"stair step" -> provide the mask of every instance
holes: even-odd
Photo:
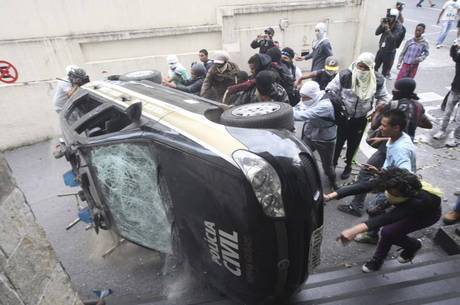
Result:
[[[362,276],[363,274],[361,270],[362,265],[364,262],[355,264],[351,267],[347,268],[342,267],[324,270],[319,270],[315,273],[310,275],[307,282],[302,289],[306,289],[319,286],[328,283],[332,282],[335,280],[341,281],[341,280],[350,276]],[[385,261],[383,267],[385,271],[396,269],[404,269],[413,268],[418,266],[422,264],[429,264],[440,259],[441,257],[438,253],[430,251],[430,252],[421,253],[416,256],[412,264],[400,264],[396,259],[390,260]]]
[[[360,265],[353,268],[329,270],[311,275],[307,283],[303,288],[288,304],[295,305],[311,305],[315,304],[328,305],[447,305],[460,305],[459,281],[460,277],[460,255],[441,257],[433,251],[417,255],[414,264],[400,264],[395,260],[387,260],[380,271],[366,274],[361,272]],[[173,304],[202,305],[237,305],[239,304],[217,294],[211,293],[197,297],[185,298],[178,300],[164,300],[151,303],[146,303],[141,305],[169,305]]]
[[[409,268],[402,267],[400,268],[384,269],[375,273],[367,274],[362,273],[323,281],[311,285],[307,284],[301,292],[293,298],[292,304],[300,304],[304,305],[313,304],[332,304],[349,305],[370,304],[374,305],[383,304],[391,304],[399,301],[430,297],[438,295],[442,296],[449,293],[455,293],[458,289],[458,280],[460,277],[460,256],[445,257],[441,260],[431,262],[429,261],[417,264],[409,264]]]

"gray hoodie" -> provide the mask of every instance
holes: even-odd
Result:
[[[303,132],[305,137],[311,139],[312,141],[325,142],[330,142],[335,141],[337,133],[337,127],[334,122],[335,118],[333,105],[328,98],[323,98],[324,92],[320,92],[322,93],[310,106],[306,106],[304,102],[301,101],[293,108],[294,112],[294,120],[299,121],[305,121]]]
[[[374,98],[377,99],[377,103],[390,101],[390,98],[385,85],[385,80],[380,73],[376,72],[377,88],[374,97],[364,100],[359,99],[357,95],[353,91],[351,87],[352,81],[351,79],[352,75],[351,69],[346,69],[339,72],[329,84],[326,88],[326,91],[331,91],[338,96],[340,96],[347,110],[349,118],[359,118],[367,116],[369,112],[373,110]]]

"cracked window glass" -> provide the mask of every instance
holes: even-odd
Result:
[[[163,179],[158,178],[158,166],[148,145],[127,143],[113,145],[94,148],[90,154],[91,160],[104,201],[110,210],[116,227],[121,236],[140,245],[166,253],[172,253],[171,229],[171,223],[168,219],[169,196]]]

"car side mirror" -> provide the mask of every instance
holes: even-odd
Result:
[[[131,122],[139,122],[142,114],[142,103],[140,102],[138,102],[131,105],[126,109],[126,113],[128,118]]]

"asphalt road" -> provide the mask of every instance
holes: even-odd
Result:
[[[6,155],[18,183],[25,193],[40,224],[44,227],[49,239],[83,299],[93,298],[92,289],[111,288],[115,292],[110,304],[134,304],[154,300],[186,297],[191,294],[204,300],[217,293],[204,282],[199,280],[192,271],[175,268],[174,262],[170,262],[167,274],[163,275],[165,260],[156,253],[125,242],[106,258],[100,256],[114,245],[114,239],[105,232],[97,235],[91,230],[85,230],[85,225],[80,223],[67,232],[66,227],[76,216],[76,205],[73,197],[57,197],[58,194],[73,193],[76,189],[65,187],[62,181],[62,174],[70,168],[64,159],[56,160],[52,158],[51,153],[54,141],[49,141],[7,152]],[[454,75],[454,65],[448,54],[448,48],[434,49],[434,41],[441,28],[435,24],[442,1],[435,1],[437,8],[415,8],[416,0],[409,0],[404,13],[408,39],[412,36],[416,23],[423,22],[427,25],[426,36],[430,42],[431,54],[427,60],[421,64],[417,77],[417,92],[421,94],[423,103],[434,120],[436,130],[442,113],[438,109],[442,98],[446,93]],[[416,137],[418,144],[417,162],[418,172],[426,180],[442,188],[445,192],[443,207],[444,211],[449,210],[454,201],[453,191],[459,188],[460,169],[459,168],[460,148],[446,149],[441,142],[431,140],[431,134],[435,131],[419,130]],[[325,209],[325,228],[322,252],[322,264],[320,268],[328,268],[360,263],[369,258],[374,250],[373,246],[353,243],[345,247],[335,242],[335,237],[345,228],[364,220],[344,214],[335,209],[339,201],[335,201],[328,204]],[[420,231],[414,234],[424,240],[424,251],[440,251],[430,242],[437,225],[432,228]],[[364,144],[357,156],[358,162],[365,162],[371,151]],[[445,44],[452,42],[457,33],[451,31]],[[388,82],[387,87],[391,90],[392,82]],[[396,255],[394,247],[391,255]],[[340,175],[340,167],[336,171]]]

